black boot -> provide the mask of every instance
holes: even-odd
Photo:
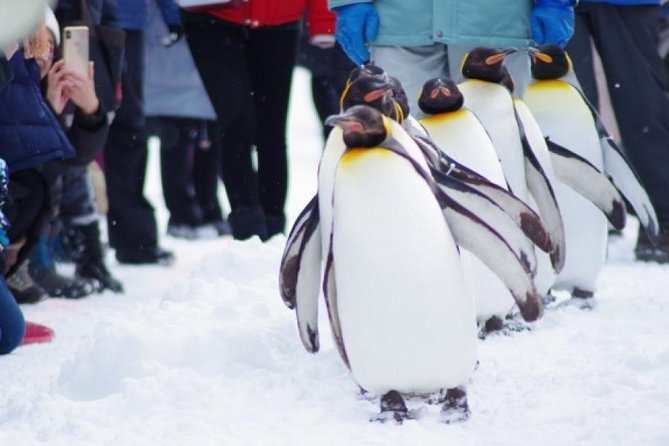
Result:
[[[33,247],[28,264],[28,271],[33,280],[41,287],[52,297],[59,297],[71,299],[76,299],[84,297],[90,294],[94,291],[94,287],[91,282],[75,277],[67,277],[62,275],[57,272],[53,259],[50,253],[46,235],[41,235]]]
[[[106,266],[104,260],[104,256],[100,240],[100,236],[98,222],[97,221],[84,225],[69,225],[64,229],[63,244],[67,247],[71,257],[74,262],[76,267],[75,272],[75,276],[94,281],[98,292],[108,289],[113,292],[118,293],[123,292],[123,285],[111,275]]]

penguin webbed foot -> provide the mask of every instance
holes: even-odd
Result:
[[[516,314],[508,314],[505,319],[503,319],[497,316],[493,316],[487,320],[485,322],[479,330],[479,339],[484,340],[490,335],[497,335],[510,336],[516,333],[524,331],[532,331],[532,325],[526,322]]]
[[[468,404],[466,390],[462,387],[457,387],[446,390],[440,414],[440,421],[447,424],[467,421],[471,414]]]
[[[401,424],[406,420],[415,419],[415,416],[409,411],[401,394],[398,391],[392,390],[382,396],[380,400],[380,413],[371,419],[369,421],[384,423],[389,422],[393,422],[397,424]]]
[[[595,299],[593,291],[585,290],[577,287],[572,290],[571,294],[571,298],[563,302],[560,306],[569,306],[578,308],[582,310],[590,311],[596,308],[597,304],[597,300]]]

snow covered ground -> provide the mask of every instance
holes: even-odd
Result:
[[[238,243],[227,238],[189,242],[164,237],[164,245],[177,251],[178,261],[172,268],[118,266],[110,255],[110,265],[127,286],[124,296],[107,293],[79,301],[52,300],[23,308],[28,319],[54,327],[57,334],[52,344],[23,347],[0,361],[0,445],[222,445],[226,446],[375,445],[669,445],[669,267],[633,261],[635,225],[632,221],[621,238],[611,242],[608,265],[601,277],[598,308],[586,312],[571,307],[549,310],[531,331],[479,341],[480,364],[468,389],[473,415],[468,422],[450,426],[437,422],[438,407],[423,408],[419,419],[400,426],[368,422],[378,410],[378,401],[362,398],[333,347],[326,318],[321,318],[322,352],[313,356],[304,351],[299,341],[292,312],[283,305],[277,290],[277,269],[285,238],[277,236],[265,245],[256,240]],[[292,167],[289,214],[293,219],[315,190],[316,168],[320,150],[319,129],[307,94],[308,74],[298,70],[291,107],[290,148]],[[165,213],[153,158],[147,189],[165,228]]]

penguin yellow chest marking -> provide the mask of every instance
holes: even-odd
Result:
[[[461,109],[451,112],[445,113],[441,113],[436,115],[428,116],[421,118],[420,122],[429,125],[437,125],[450,122],[457,120],[464,119],[469,112],[468,110]]]
[[[379,156],[385,158],[392,156],[396,156],[389,150],[384,148],[378,147],[373,148],[351,148],[346,151],[343,155],[340,161],[340,165],[349,166],[356,162],[361,160],[365,156]]]

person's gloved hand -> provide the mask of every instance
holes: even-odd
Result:
[[[0,227],[0,252],[2,252],[6,246],[10,245],[10,240],[7,233],[5,229]]]
[[[530,19],[531,33],[536,45],[549,44],[559,45],[562,49],[567,43],[573,34],[574,30],[574,13],[573,6],[575,2],[572,0],[537,0]]]
[[[336,39],[339,43],[346,54],[356,65],[362,65],[371,58],[365,43],[375,39],[378,33],[379,23],[379,18],[375,8],[371,3],[354,3],[333,8],[336,15]]]
[[[163,38],[162,43],[164,46],[169,47],[173,45],[177,42],[182,38],[184,33],[184,27],[180,24],[173,24],[168,26],[169,34]]]

